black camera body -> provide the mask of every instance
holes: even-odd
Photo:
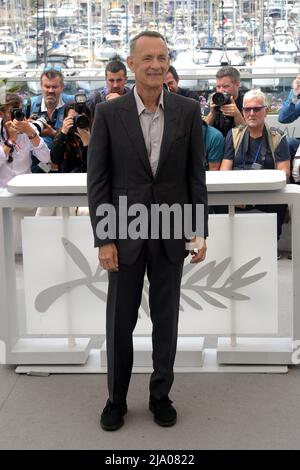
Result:
[[[217,92],[212,95],[212,102],[219,108],[224,105],[230,104],[231,102],[231,95],[228,93]]]
[[[19,108],[13,108],[11,112],[11,119],[14,120],[14,119],[18,121],[23,121],[25,117],[25,113]]]
[[[74,109],[79,114],[73,118],[74,124],[72,128],[70,130],[71,132],[75,132],[76,128],[84,129],[88,129],[89,127],[89,119],[87,113],[87,109],[86,105],[87,99],[86,95],[83,93],[77,93],[75,96],[75,105]]]

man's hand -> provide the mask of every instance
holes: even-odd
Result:
[[[237,107],[234,99],[232,95],[230,98],[231,103],[221,106],[221,110],[224,115],[227,116],[235,117],[237,114],[237,113],[241,114],[240,113]]]
[[[118,254],[117,249],[115,243],[111,243],[103,246],[99,248],[98,257],[101,267],[106,270],[109,271],[113,272],[118,271]]]
[[[213,103],[212,98],[212,96],[216,93],[214,93],[210,96],[209,105],[209,112],[203,119],[208,125],[212,125],[214,121],[216,113],[216,105]]]
[[[44,126],[44,128],[40,135],[44,137],[48,136],[54,138],[56,134],[56,130],[51,127],[52,126],[47,123],[45,123]]]
[[[119,98],[120,96],[119,94],[115,92],[113,92],[109,93],[106,97],[106,99],[107,101],[113,99]]]
[[[226,116],[230,116],[234,118],[235,124],[236,126],[245,123],[245,121],[242,115],[237,107],[234,99],[232,95],[230,99],[231,101],[231,103],[230,104],[224,105],[220,108],[222,113]]]
[[[189,246],[189,250],[192,257],[191,262],[192,263],[198,263],[204,260],[206,256],[207,247],[205,239],[201,237],[195,237],[190,241]]]

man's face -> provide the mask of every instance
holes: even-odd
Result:
[[[165,79],[165,83],[168,87],[170,92],[172,92],[176,93],[178,89],[178,80],[177,82],[171,72],[168,72]]]
[[[43,76],[41,82],[41,89],[45,102],[47,108],[53,109],[57,106],[59,99],[60,95],[62,92],[64,88],[64,86],[62,82],[60,77],[56,77],[51,79],[49,79],[45,76]]]
[[[123,70],[114,73],[109,71],[106,74],[106,84],[108,89],[108,93],[118,93],[119,95],[123,95],[124,93],[124,88],[127,81],[127,77],[125,75]]]
[[[144,89],[156,89],[160,88],[162,89],[166,74],[169,67],[169,60],[167,47],[164,41],[159,38],[142,36],[136,41],[134,53],[132,56],[128,57],[127,62],[130,69],[135,75],[136,85]]]
[[[225,77],[218,79],[216,79],[216,90],[217,92],[226,93],[230,94],[235,99],[237,99],[239,91],[240,85],[240,81],[234,81],[229,77]]]
[[[262,101],[258,98],[252,98],[254,99],[247,100],[243,102],[243,113],[247,126],[253,129],[262,129],[264,125],[265,119],[267,112],[267,110]]]

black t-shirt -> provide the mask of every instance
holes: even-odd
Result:
[[[263,137],[255,138],[251,138],[249,135],[248,145],[244,146],[242,141],[235,157],[235,154],[233,144],[232,131],[230,131],[226,137],[224,155],[224,159],[233,160],[233,170],[242,170],[253,169],[252,165],[255,163],[262,165],[262,169],[274,169],[274,162],[271,151],[268,144],[265,148],[263,142]],[[290,159],[288,145],[285,137],[283,137],[275,150],[274,154],[276,163],[288,160]]]
[[[226,137],[230,129],[234,128],[235,126],[234,118],[230,116],[224,116],[221,111],[220,111],[216,113],[215,118],[212,124],[211,125],[216,128]],[[237,107],[241,114],[242,114],[243,103],[243,99],[244,95],[240,90],[238,96],[235,102],[235,103]],[[206,115],[210,112],[210,107],[208,106],[205,110],[204,114]]]

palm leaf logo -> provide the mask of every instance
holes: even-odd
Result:
[[[199,268],[199,265],[188,264],[184,266],[183,271],[181,293],[181,298],[192,308],[196,310],[203,310],[203,303],[207,303],[217,308],[226,309],[226,305],[215,296],[238,301],[243,301],[250,300],[250,297],[238,291],[238,290],[261,280],[268,272],[262,272],[246,276],[246,274],[260,262],[261,257],[254,258],[241,266],[228,276],[226,278],[224,282],[220,280],[230,265],[232,258],[228,257],[218,263],[215,261],[211,261]],[[38,312],[45,313],[49,308],[58,298],[67,293],[80,286],[85,286],[102,301],[106,303],[107,297],[106,286],[102,288],[94,286],[94,283],[101,282],[105,285],[107,282],[106,271],[98,266],[94,275],[86,258],[77,246],[69,240],[63,237],[61,240],[66,251],[69,256],[82,272],[83,276],[78,279],[68,281],[58,284],[53,285],[41,291],[35,298],[35,307]],[[148,303],[149,289],[149,281],[145,280],[142,294],[141,305],[141,309],[146,316],[150,316]],[[190,296],[192,291],[196,296],[196,300]],[[184,307],[180,303],[180,310],[184,313]]]

